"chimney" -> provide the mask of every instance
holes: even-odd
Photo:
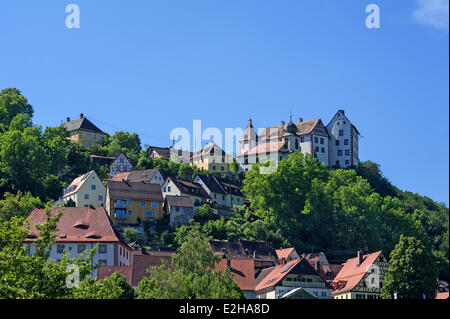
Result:
[[[83,119],[84,118],[84,114],[82,112],[80,115],[80,119]]]
[[[282,120],[280,124],[283,125],[285,125],[285,121]]]
[[[231,269],[231,260],[229,259],[227,259],[227,267],[230,267]]]
[[[254,250],[253,253],[253,257],[255,260],[256,256],[256,250]]]
[[[70,122],[70,117],[67,117],[66,120],[66,122]]]
[[[303,118],[300,117],[298,121],[300,123],[304,122],[303,121]]]
[[[318,259],[315,263],[315,269],[318,273],[320,270],[320,262]]]
[[[358,251],[357,256],[358,260],[357,262],[357,266],[360,266],[363,261],[363,256],[362,251]]]

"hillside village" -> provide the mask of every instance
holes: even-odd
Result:
[[[11,199],[30,229],[25,238],[28,256],[42,253],[39,247],[43,223],[63,212],[55,227],[56,235],[47,258],[59,262],[79,258],[98,247],[90,262],[94,269],[90,276],[99,283],[119,273],[134,290],[149,279],[149,267],[173,264],[173,258],[190,237],[203,236],[207,241],[208,250],[217,258],[214,269],[231,278],[247,299],[380,299],[385,278],[389,268],[389,255],[405,235],[416,237],[432,248],[439,266],[438,273],[432,276],[431,296],[448,299],[448,247],[444,243],[448,232],[448,209],[425,199],[397,189],[381,176],[377,165],[359,160],[360,132],[343,111],[339,109],[326,126],[320,119],[294,121],[291,114],[289,121],[256,130],[251,119],[239,141],[239,152],[235,156],[228,154],[213,140],[194,152],[158,145],[141,148],[139,136],[125,132],[117,132],[112,136],[102,130],[83,113],[76,119],[67,118],[63,125],[42,130],[31,122],[32,110],[31,105],[9,119],[0,136],[0,162],[4,181],[0,187],[5,196],[0,202],[0,212],[17,215],[7,204]],[[4,154],[27,148],[9,146],[20,141],[19,134],[38,136],[39,142],[17,157],[24,157],[23,167],[6,171],[4,167],[18,164],[17,160],[10,162]],[[36,175],[20,175],[40,165],[46,165],[47,175],[40,175],[44,169],[36,169]],[[276,171],[266,175],[262,169],[274,164]],[[39,145],[44,145],[38,156],[28,157]],[[6,228],[14,218],[0,215]],[[44,208],[44,202],[50,200],[51,205]]]
[[[174,176],[165,176],[157,169],[135,170],[135,163],[123,153],[113,157],[90,154],[91,161],[108,168],[108,178],[103,181],[93,169],[74,179],[55,203],[53,211],[64,210],[58,225],[58,232],[63,235],[58,238],[50,257],[58,261],[64,253],[70,252],[70,257],[75,257],[99,244],[99,251],[92,262],[101,266],[92,274],[96,279],[101,280],[117,272],[123,275],[134,289],[145,276],[147,267],[161,265],[163,260],[170,261],[175,249],[151,240],[151,234],[156,233],[156,224],[163,219],[171,229],[190,224],[199,209],[207,207],[215,216],[232,216],[236,206],[249,206],[249,202],[241,192],[242,182],[239,173],[250,171],[252,164],[272,160],[281,161],[297,151],[313,156],[326,165],[345,168],[358,166],[359,131],[340,109],[326,127],[320,119],[292,122],[292,115],[289,122],[265,128],[258,136],[250,119],[244,134],[240,140],[240,153],[236,156],[238,169],[233,171],[230,166],[231,157],[212,141],[196,152],[190,153],[189,165],[203,170],[191,180],[184,180]],[[239,240],[235,242],[210,240],[208,245],[221,260],[215,267],[221,271],[230,270],[247,299],[381,299],[381,286],[368,285],[371,274],[367,269],[376,267],[379,282],[383,282],[388,263],[382,251],[373,252],[357,250],[354,256],[341,263],[329,263],[325,252],[297,252],[294,247],[286,248],[276,247],[270,242]],[[70,133],[70,138],[85,147],[102,144],[107,135],[82,114],[75,121],[68,118],[63,125]],[[33,241],[38,235],[34,225],[43,221],[45,214],[43,209],[35,208],[27,218],[31,224],[30,252],[35,251]],[[150,157],[170,161],[172,155],[180,153],[172,147],[149,146],[147,150]],[[448,283],[440,281],[439,293],[448,294]],[[125,229],[133,229],[133,242],[127,241],[124,234]]]

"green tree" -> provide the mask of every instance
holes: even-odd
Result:
[[[399,243],[395,247],[390,256],[389,266],[384,279],[382,290],[382,297],[386,299],[391,299],[396,292],[398,299],[422,299],[424,294],[427,299],[434,299],[437,287],[437,272],[434,258],[430,250],[419,240],[413,237],[409,237],[401,236]]]
[[[67,253],[58,263],[49,259],[50,251],[55,242],[56,234],[56,225],[61,216],[61,212],[52,217],[49,208],[46,209],[47,218],[45,222],[35,227],[39,230],[39,237],[34,240],[36,247],[36,252],[31,256],[28,251],[28,245],[24,244],[29,235],[29,229],[23,218],[13,217],[7,222],[0,223],[0,299],[45,299],[68,298],[72,296],[71,288],[66,284],[66,280],[72,272],[68,266],[73,265],[78,266],[81,281],[93,272],[91,262],[95,249],[82,254],[77,258],[69,258]]]
[[[139,239],[139,235],[138,231],[134,228],[126,228],[124,231],[124,237],[126,242],[129,243],[134,242]]]
[[[15,195],[11,193],[5,193],[3,198],[0,202],[0,222],[5,222],[10,220],[13,216],[25,218],[36,206],[42,205],[41,201],[38,197],[34,197],[28,192],[24,193],[20,191]]]
[[[31,120],[34,112],[33,108],[28,102],[28,101],[22,94],[18,89],[12,88],[5,88],[0,93],[0,131],[3,126],[3,130],[6,130],[9,126],[12,120],[16,115],[21,114],[27,114]]]
[[[172,265],[165,263],[158,267],[150,267],[149,272],[150,278],[144,278],[139,284],[137,291],[137,297],[144,299],[216,299],[243,298],[243,294],[237,284],[233,281],[232,276],[229,270],[223,274],[214,268],[219,259],[209,247],[206,239],[198,233],[194,232],[187,235],[186,240],[173,257],[172,261]]]
[[[82,283],[81,281],[79,288],[73,290],[73,298],[78,299],[134,299],[134,290],[127,282],[125,277],[118,273],[113,273],[112,275],[103,279],[96,281],[91,277],[86,278]]]
[[[131,133],[122,131],[117,131],[114,135],[110,137],[110,143],[108,146],[108,152],[109,156],[117,156],[122,152],[135,161],[136,164],[138,155],[141,150],[141,143],[139,135],[135,133]]]

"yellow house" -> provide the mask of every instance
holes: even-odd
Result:
[[[80,141],[84,147],[86,147],[97,144],[101,144],[106,136],[107,135],[85,117],[82,112],[79,119],[72,120],[68,117],[63,125],[71,133],[70,140]]]
[[[212,141],[198,151],[192,155],[192,165],[202,169],[214,172],[225,173],[229,173],[229,164],[232,163],[232,157],[224,152],[225,151]]]
[[[163,217],[163,203],[164,201],[161,190],[160,185],[155,183],[129,182],[125,180],[119,181],[107,180],[106,200],[105,207],[108,214],[111,219],[115,224],[124,225],[137,225],[143,223],[154,223],[158,219]]]

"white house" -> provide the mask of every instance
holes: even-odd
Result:
[[[344,110],[339,110],[335,115],[327,126],[327,130],[330,137],[330,165],[346,168],[352,165],[357,166],[359,163],[359,133],[357,129],[345,115]]]
[[[77,207],[104,206],[105,201],[106,189],[96,172],[93,170],[83,175],[78,177],[73,180],[69,187],[63,190],[63,195],[58,202],[64,204],[70,199],[74,201]]]

